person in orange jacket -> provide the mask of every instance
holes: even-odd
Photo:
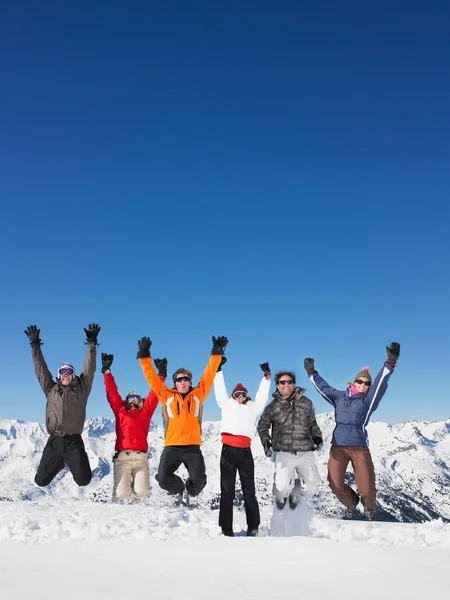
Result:
[[[209,393],[228,341],[225,336],[213,337],[213,346],[209,361],[199,382],[194,388],[192,384],[192,372],[185,368],[178,368],[172,376],[174,388],[167,387],[160,379],[155,371],[150,353],[151,341],[149,337],[143,337],[138,342],[138,351],[137,355],[145,377],[163,406],[163,416],[165,432],[164,449],[162,453],[156,478],[161,488],[171,495],[178,495],[176,503],[181,503],[184,490],[186,490],[186,503],[189,504],[189,497],[198,495],[204,488],[207,482],[205,464],[201,449],[201,424],[203,404]],[[175,472],[183,464],[188,472],[188,478],[185,483]],[[154,359],[155,365],[158,369],[161,361]]]
[[[149,478],[148,445],[147,438],[151,419],[158,404],[158,397],[152,389],[144,400],[139,393],[133,391],[128,393],[124,401],[120,395],[115,380],[110,370],[114,358],[113,354],[102,353],[102,369],[107,399],[115,416],[116,422],[116,435],[115,454],[113,460],[113,493],[112,500],[116,503],[127,498],[132,493],[136,504],[149,494],[150,489]],[[167,359],[160,359],[159,376],[163,382],[166,378],[167,366]]]

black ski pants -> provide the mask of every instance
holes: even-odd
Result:
[[[236,475],[238,470],[240,479],[244,502],[248,530],[258,529],[260,522],[260,514],[255,492],[254,469],[254,462],[251,450],[250,448],[236,448],[223,443],[220,461],[221,491],[219,519],[219,526],[226,532],[232,531],[233,525],[233,503],[235,496]]]
[[[196,496],[203,490],[207,483],[205,463],[199,445],[187,445],[185,446],[169,446],[165,447],[162,453],[156,478],[161,488],[171,494],[178,494],[185,486],[189,496]],[[174,472],[183,464],[188,472],[188,478],[184,485],[183,480]]]
[[[35,483],[39,486],[46,487],[67,464],[76,483],[80,486],[85,486],[89,484],[92,478],[92,474],[88,458],[85,450],[84,443],[80,434],[73,434],[61,436],[50,435],[44,450],[35,478]]]

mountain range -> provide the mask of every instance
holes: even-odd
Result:
[[[439,519],[450,523],[450,420],[440,422],[410,421],[394,425],[378,422],[371,423],[368,428],[370,447],[375,467],[378,493],[377,520],[418,523]],[[93,479],[89,486],[81,489],[75,484],[68,470],[64,468],[47,488],[39,488],[33,481],[48,436],[43,424],[14,420],[0,419],[0,501],[36,501],[49,495],[56,495],[65,501],[82,498],[97,502],[110,502],[112,492],[112,458],[114,453],[115,433],[114,418],[96,417],[85,422],[83,437],[93,472]],[[219,422],[204,422],[203,427],[203,451],[207,468],[208,484],[199,497],[199,505],[212,510],[218,509],[220,494],[219,460],[221,448]],[[331,493],[327,483],[327,462],[334,421],[333,412],[316,416],[324,437],[324,446],[315,454],[322,482],[319,494],[311,501],[315,511],[324,517],[336,518],[342,515],[344,509]],[[258,501],[263,505],[272,503],[273,461],[265,457],[259,440],[256,436],[251,444],[255,462],[255,475]],[[158,504],[170,502],[154,479],[163,445],[163,426],[159,425],[150,427],[148,439],[151,474],[151,495],[148,502]],[[238,483],[235,505],[242,508],[242,496]],[[351,468],[348,473],[348,480],[354,484]],[[186,470],[181,466],[179,474],[184,475]]]

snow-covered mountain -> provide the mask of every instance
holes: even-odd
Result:
[[[368,425],[370,445],[376,469],[379,507],[377,518],[384,521],[423,522],[439,518],[450,522],[450,420],[442,422],[411,421],[395,425],[375,422]],[[44,425],[28,422],[0,419],[0,501],[35,500],[50,494],[68,500],[72,498],[86,499],[99,502],[110,502],[112,490],[112,457],[114,453],[115,433],[114,419],[97,417],[86,422],[83,436],[93,472],[93,481],[85,488],[78,488],[67,469],[61,472],[48,488],[39,488],[34,483],[34,477],[47,437]],[[217,509],[220,494],[219,473],[219,458],[221,449],[219,422],[205,422],[203,426],[203,450],[207,469],[208,483],[198,500],[204,508]],[[316,455],[323,482],[319,494],[313,501],[315,510],[322,516],[337,517],[343,509],[330,492],[326,479],[328,452],[334,421],[332,412],[318,415],[318,421],[324,435],[324,447]],[[273,462],[265,457],[259,439],[255,438],[252,446],[255,462],[257,494],[261,505],[270,504],[273,472]],[[167,504],[167,496],[159,488],[154,478],[163,446],[163,427],[151,427],[148,438],[151,470],[151,502]],[[236,498],[236,505],[242,505],[242,497],[238,491]]]

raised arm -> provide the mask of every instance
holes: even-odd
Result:
[[[120,395],[114,378],[110,370],[113,362],[114,356],[113,354],[102,353],[101,357],[102,359],[102,372],[104,375],[104,384],[105,384],[107,400],[114,414],[117,415],[120,410],[123,406],[123,401]]]
[[[25,331],[25,333],[29,339],[32,350],[32,359],[38,381],[45,395],[49,393],[50,389],[55,385],[51,374],[46,364],[41,348],[42,342],[40,338],[40,329],[38,329],[36,325],[29,325]]]
[[[145,377],[151,388],[155,393],[162,404],[167,403],[168,391],[170,394],[170,389],[166,387],[164,383],[155,371],[150,353],[152,342],[149,337],[143,337],[138,342],[138,349],[137,358],[138,358]]]
[[[214,378],[214,390],[216,401],[218,405],[221,409],[225,408],[229,398],[224,379],[223,373],[220,369],[216,374]]]
[[[256,415],[262,412],[268,400],[271,382],[271,373],[270,368],[268,362],[260,364],[260,367],[264,374],[263,378],[262,378],[254,399],[255,409]]]
[[[88,329],[84,329],[86,336],[86,342],[87,346],[83,368],[83,371],[80,376],[80,379],[86,387],[87,394],[89,395],[92,387],[96,367],[97,345],[98,347],[97,338],[101,328],[95,323],[89,324]]]
[[[147,413],[151,419],[158,405],[159,401],[157,394],[151,389],[145,400],[144,404],[143,411]],[[155,358],[154,363],[158,370],[158,376],[162,382],[165,382],[167,375],[167,359],[165,358],[161,359]]]
[[[222,359],[228,340],[225,336],[220,336],[216,338],[212,336],[213,346],[209,361],[197,386],[197,389],[200,402],[203,403],[211,390],[217,371],[221,363]]]
[[[337,390],[329,385],[318,373],[315,369],[314,364],[314,358],[304,358],[304,367],[307,374],[312,383],[316,389],[327,402],[336,407]]]
[[[378,407],[388,387],[388,380],[394,371],[400,352],[400,344],[396,342],[392,342],[390,346],[386,347],[387,357],[382,369],[375,378],[364,400],[364,404],[368,406],[368,411],[365,423],[367,423],[371,415]]]

